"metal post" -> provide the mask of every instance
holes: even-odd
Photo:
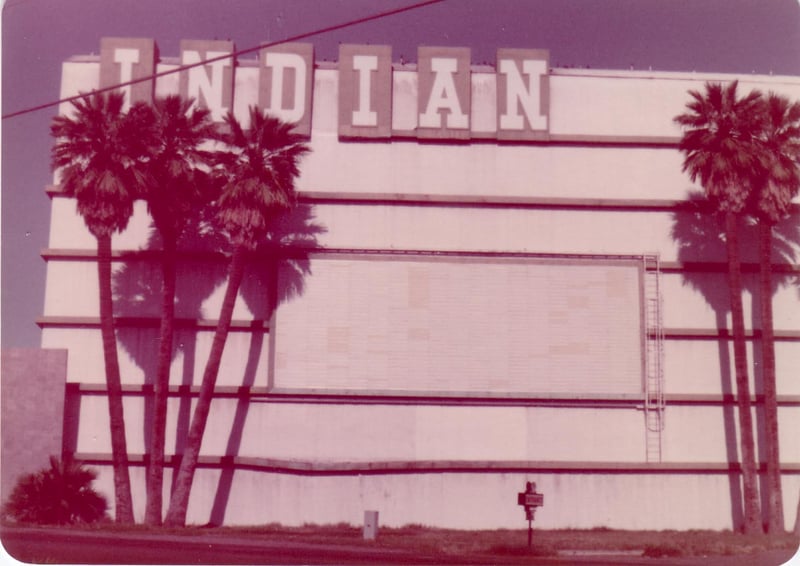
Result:
[[[532,523],[534,519],[534,515],[536,508],[544,505],[544,498],[543,494],[537,493],[535,482],[526,482],[526,491],[517,494],[517,504],[525,508],[526,518],[528,521],[528,543],[529,551],[532,547]]]
[[[527,520],[529,524],[528,531],[528,546],[530,550],[532,547],[532,519]]]

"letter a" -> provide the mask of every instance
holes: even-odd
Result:
[[[469,118],[462,110],[459,102],[453,77],[458,70],[458,60],[447,58],[431,58],[431,68],[435,76],[433,85],[425,112],[420,115],[419,123],[421,127],[430,128],[442,128],[440,110],[443,109],[447,110],[446,127],[453,129],[469,129]]]
[[[418,52],[418,92],[417,137],[431,139],[460,139],[465,140],[470,138],[471,88],[470,50],[466,48],[436,47],[419,47]]]

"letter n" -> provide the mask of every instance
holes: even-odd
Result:
[[[497,49],[497,138],[503,140],[548,140],[549,124],[549,52],[545,50]]]
[[[195,65],[207,60],[213,60],[209,63],[190,67],[180,73],[179,86],[181,97],[188,99],[194,99],[196,104],[203,108],[209,109],[213,120],[218,122],[223,120],[224,116],[233,109],[233,91],[234,83],[233,72],[234,64],[233,57],[223,57],[234,52],[234,43],[229,41],[214,41],[182,40],[180,45],[181,51],[181,65]]]

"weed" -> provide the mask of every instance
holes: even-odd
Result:
[[[500,544],[496,544],[489,547],[488,554],[503,556],[534,556],[541,557],[558,555],[556,549],[548,545],[535,545],[531,547],[519,545]]]
[[[684,555],[684,550],[675,545],[667,543],[669,544],[653,545],[647,545],[644,549],[643,556],[650,558],[679,557]]]

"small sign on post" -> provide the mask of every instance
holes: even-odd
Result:
[[[536,508],[544,505],[544,495],[536,492],[536,482],[526,482],[526,491],[518,493],[518,505],[525,507],[526,518],[528,521],[528,543],[529,549],[532,545],[532,521],[533,521]]]

